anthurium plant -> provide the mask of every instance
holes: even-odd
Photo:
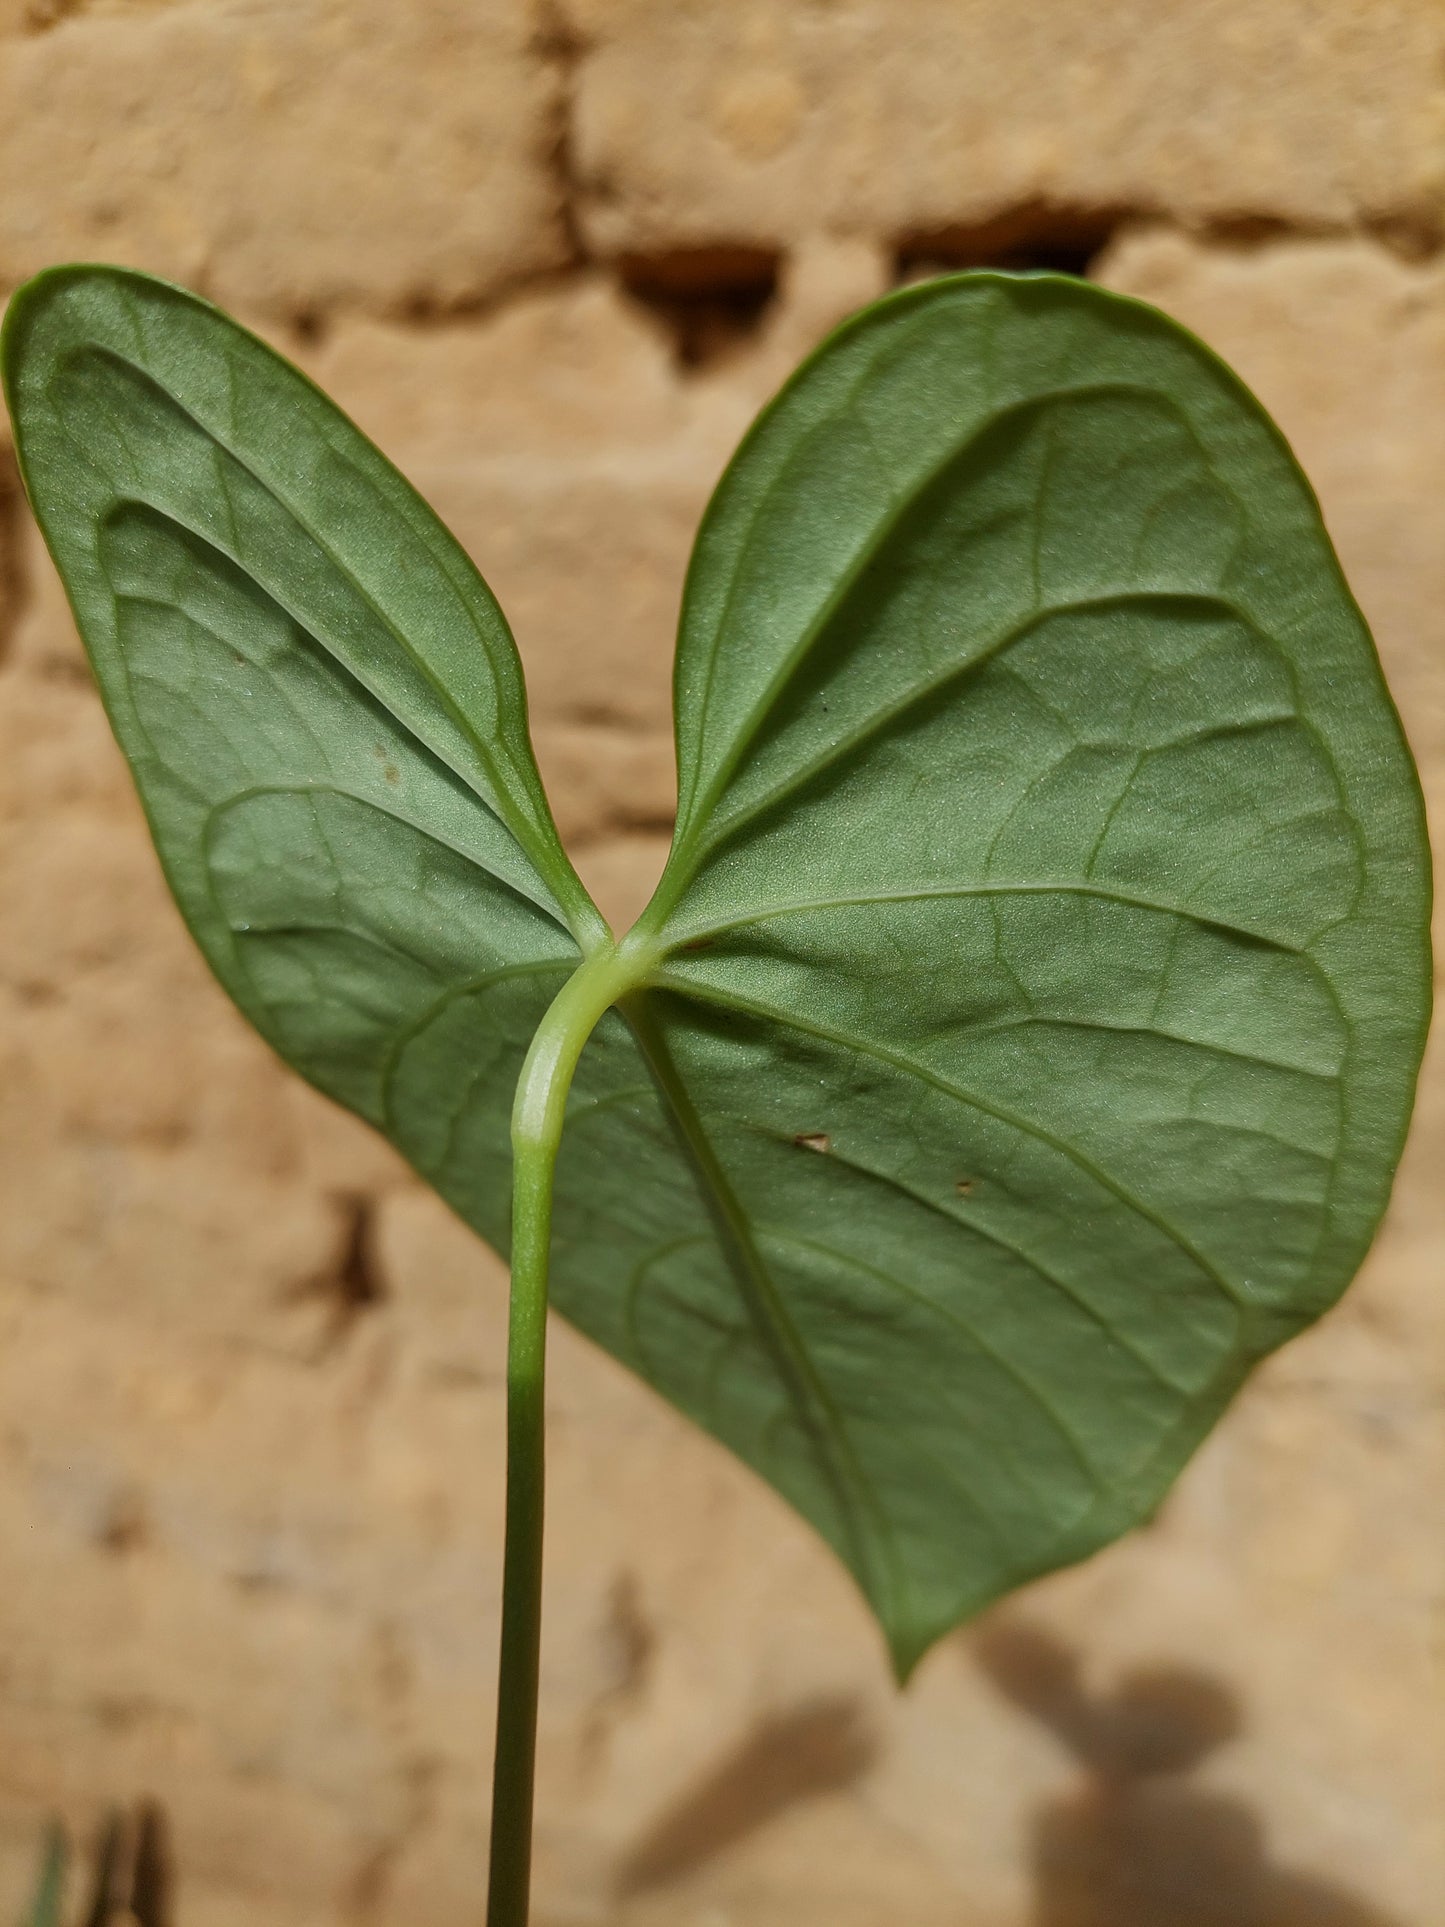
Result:
[[[1063,276],[966,273],[908,288],[861,312],[829,338],[758,417],[706,509],[686,583],[675,665],[678,824],[658,890],[630,931],[610,931],[560,845],[529,741],[522,669],[504,616],[465,552],[376,448],[294,367],[201,298],[141,274],[88,265],[49,271],[13,298],[2,351],[21,464],[181,913],[224,989],[288,1064],[376,1127],[512,1267],[505,1572],[490,1927],[526,1920],[540,1617],[545,1309],[557,1309],[758,1471],[831,1544],[877,1616],[900,1680],[939,1636],[1022,1581],[1088,1555],[1149,1515],[1254,1364],[1339,1297],[1376,1230],[1406,1129],[1426,1021],[1428,876],[1420,788],[1368,634],[1287,444],[1237,378],[1186,331],[1146,306]]]

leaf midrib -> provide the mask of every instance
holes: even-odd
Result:
[[[1065,1447],[1096,1500],[1105,1487],[1081,1443],[1047,1396],[1026,1374],[959,1313],[896,1274],[851,1253],[840,1252],[820,1241],[778,1228],[770,1234],[782,1242],[813,1252],[843,1270],[853,1269],[875,1279],[881,1286],[914,1304],[962,1334],[972,1348],[1015,1387],[1043,1415]],[[1016,1453],[1008,1439],[989,1441],[993,1450],[1018,1465]],[[1015,1469],[1016,1485],[1036,1500],[1042,1496],[1023,1471]],[[987,1437],[978,1426],[963,1418],[959,1420],[975,1438]],[[996,1524],[980,1502],[974,1499],[981,1516]]]
[[[620,1004],[667,1112],[683,1140],[693,1168],[706,1187],[735,1245],[744,1303],[778,1373],[803,1432],[813,1440],[821,1468],[839,1506],[844,1535],[852,1547],[851,1563],[871,1597],[890,1591],[900,1617],[906,1617],[907,1574],[892,1525],[848,1439],[843,1422],[792,1321],[752,1235],[751,1219],[727,1176],[685,1082],[675,1068],[643,988]],[[874,1588],[872,1548],[881,1551],[887,1568],[884,1585]],[[863,1514],[871,1525],[871,1534],[863,1527]]]
[[[657,907],[664,915],[675,904],[700,867],[758,819],[764,817],[916,709],[977,674],[1048,623],[1071,616],[1164,604],[1185,605],[1232,620],[1265,644],[1282,663],[1285,656],[1276,639],[1236,602],[1216,592],[1167,588],[1112,591],[1089,597],[1074,598],[1035,609],[972,654],[917,684],[892,703],[872,712],[860,725],[808,761],[797,766],[769,790],[727,813],[699,818],[699,826],[672,852],[664,882],[673,881],[670,891],[659,887]],[[1318,739],[1308,720],[1297,708],[1286,715],[1262,717],[1252,727],[1297,727]],[[1326,758],[1332,774],[1337,776],[1332,759]]]
[[[1186,920],[1200,927],[1286,954],[1308,958],[1309,950],[1268,933],[1176,904],[1078,880],[1045,880],[1022,882],[992,882],[898,891],[859,892],[837,897],[794,900],[761,906],[732,918],[666,929],[668,948],[674,952],[730,932],[789,915],[899,903],[1021,895],[1075,894]]]
[[[694,822],[707,820],[770,709],[851,596],[858,583],[923,495],[954,463],[963,460],[981,439],[1012,419],[1057,403],[1114,395],[1151,399],[1170,413],[1208,461],[1196,428],[1169,395],[1144,383],[1114,380],[1067,384],[1021,397],[978,418],[937,460],[901,490],[849,562],[761,694],[752,705],[699,800],[695,773],[681,815],[690,838]],[[709,642],[708,665],[696,734],[699,752],[704,744],[712,695],[712,672],[721,647],[740,577],[744,545]],[[811,431],[808,439],[847,416],[883,356],[875,355],[860,371],[842,403]],[[754,503],[748,536],[786,477],[787,464]]]
[[[46,387],[63,371],[72,372],[85,357],[111,362],[139,381],[246,474],[320,552],[369,611],[431,690],[464,739],[472,745],[495,793],[492,798],[479,791],[463,769],[454,771],[483,806],[498,816],[558,900],[557,906],[581,946],[586,947],[586,934],[574,921],[579,899],[594,909],[554,836],[547,838],[545,821],[518,807],[513,791],[516,775],[508,755],[505,776],[496,754],[447,687],[316,527],[231,443],[139,363],[108,344],[91,341],[56,357]],[[103,470],[96,471],[104,477],[114,506],[141,506],[218,551],[251,580],[363,688],[369,686],[283,594],[258,578],[249,564],[215,540],[215,535],[192,528],[178,513],[147,496],[127,496]],[[437,564],[456,597],[494,681],[493,695],[500,712],[504,693],[496,684],[489,643],[469,609],[467,594],[427,535],[408,520],[408,529]],[[379,691],[371,690],[372,697],[414,737],[416,732],[399,717]],[[235,518],[222,474],[217,483],[230,517]],[[323,436],[327,451],[336,460],[348,459]],[[410,492],[410,484],[398,476],[399,485]]]
[[[934,1087],[943,1095],[1006,1124],[1064,1156],[1172,1243],[1241,1313],[1251,1317],[1257,1310],[1255,1303],[1186,1237],[1176,1226],[1075,1145],[1008,1107],[988,1100],[915,1059],[852,1032],[833,1028],[770,1004],[670,973],[664,963],[653,973],[652,984],[685,997],[779,1025],[865,1056]]]

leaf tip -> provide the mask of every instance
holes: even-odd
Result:
[[[936,1642],[939,1635],[935,1632],[922,1632],[913,1627],[888,1627],[884,1627],[891,1668],[896,1686],[901,1690],[907,1687],[921,1662]]]

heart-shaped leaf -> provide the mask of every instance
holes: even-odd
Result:
[[[1429,993],[1426,850],[1418,786],[1370,644],[1297,466],[1257,404],[1197,341],[1143,306],[1061,278],[964,275],[902,292],[848,323],[760,417],[708,509],[688,582],[677,665],[679,829],[657,897],[616,954],[558,846],[533,767],[513,645],[480,578],[395,472],[299,374],[208,306],[143,276],[72,269],[35,282],[12,305],[5,360],[25,472],[183,911],[224,984],[265,1035],[314,1082],[379,1125],[473,1226],[506,1248],[511,1087],[539,1017],[580,956],[605,959],[617,997],[580,1058],[558,1172],[552,1279],[558,1307],[765,1475],[834,1544],[877,1611],[901,1672],[944,1630],[1026,1577],[1081,1557],[1149,1514],[1253,1362],[1334,1301],[1358,1265],[1383,1208],[1409,1112]]]

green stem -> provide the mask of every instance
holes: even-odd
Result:
[[[506,1518],[498,1701],[487,1927],[528,1927],[539,1661],[544,1503],[545,1354],[549,1251],[554,1177],[568,1093],[582,1048],[602,1014],[644,974],[647,959],[618,952],[609,942],[581,964],[550,1006],[536,1032],[519,1078],[512,1119],[513,1173],[512,1269],[509,1325]]]

